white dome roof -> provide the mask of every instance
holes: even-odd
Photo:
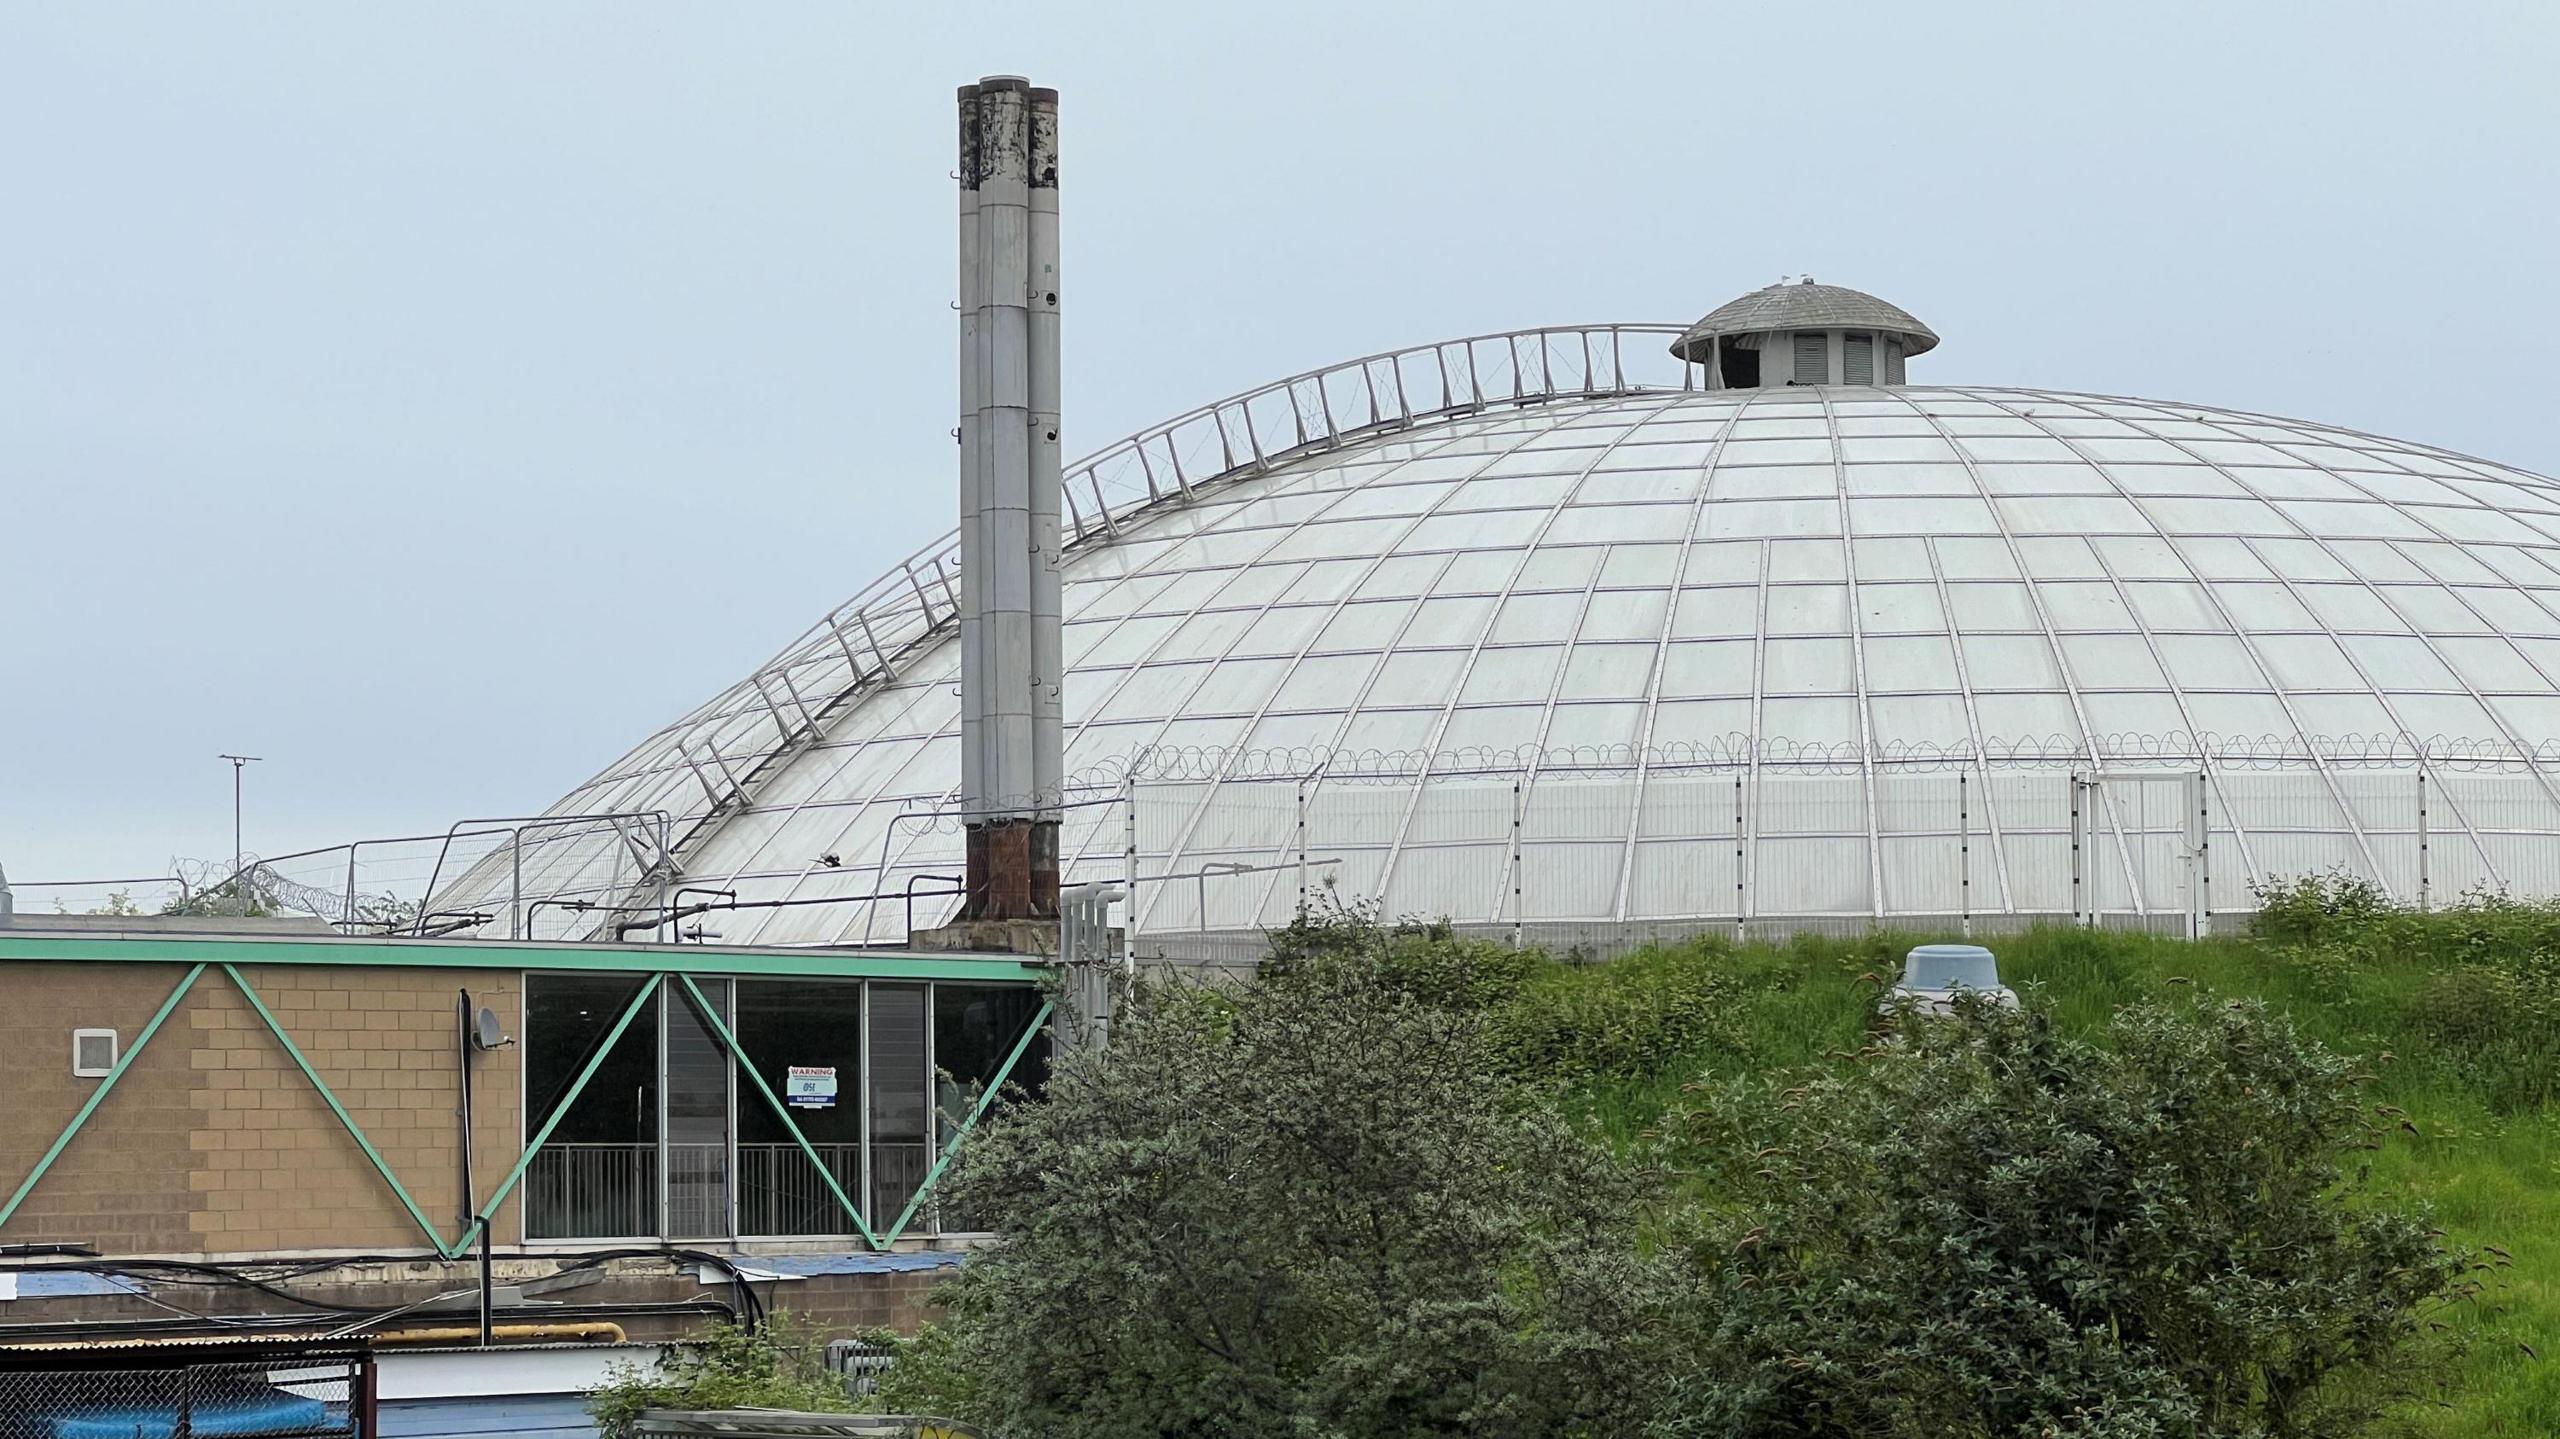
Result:
[[[1065,567],[1067,766],[1108,798],[1134,755],[1153,751],[1157,770],[1206,776],[1395,768],[1561,770],[1821,756],[1850,773],[1931,750],[1997,756],[2019,749],[2086,760],[2252,749],[2362,749],[2417,739],[2506,752],[2560,739],[2560,485],[2424,445],[2201,406],[2019,389],[1916,387],[1596,394],[1412,425],[1255,467],[1129,514],[1070,550]],[[801,647],[843,670],[896,650],[893,677],[828,694],[809,682],[735,688],[565,798],[554,813],[674,809],[685,879],[771,900],[865,894],[959,867],[952,827],[897,817],[947,807],[957,783],[957,649],[947,624],[869,649],[859,621],[840,619]],[[1391,895],[1395,910],[1482,917],[1484,876],[1453,862],[1443,895],[1427,861],[1435,814],[1384,791],[1342,807],[1314,848],[1345,856],[1344,888]],[[782,907],[720,917],[726,943],[901,939],[905,915],[895,904]],[[1140,836],[1144,873],[1189,874],[1206,858],[1273,857],[1186,810]],[[1623,876],[1575,898],[1557,918],[1732,912],[1731,879],[1648,901]],[[1122,875],[1120,810],[1071,811],[1064,847],[1067,883]],[[1891,820],[1870,784],[1864,806],[1833,826],[1866,846],[1882,914]],[[1600,827],[1602,874],[1639,870],[1646,836],[1624,816]],[[802,732],[723,763],[714,724]],[[1220,921],[1248,925],[1285,916],[1293,878]]]

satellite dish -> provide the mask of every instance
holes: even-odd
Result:
[[[473,1040],[475,1047],[484,1050],[496,1049],[512,1042],[505,1035],[501,1018],[493,1008],[483,1005],[477,1012],[474,1023]]]

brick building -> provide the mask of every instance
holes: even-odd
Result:
[[[175,1333],[215,1326],[362,1328],[390,1335],[488,1323],[495,1337],[652,1339],[682,1335],[722,1312],[789,1307],[836,1329],[913,1326],[972,1231],[935,1193],[949,1156],[1007,1085],[1037,1083],[1047,1061],[1049,1010],[1035,965],[1005,957],[591,942],[558,944],[343,936],[315,924],[19,916],[0,932],[0,1338],[39,1339],[108,1321],[124,1333]]]

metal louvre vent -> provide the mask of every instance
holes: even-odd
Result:
[[[1800,385],[1821,385],[1829,382],[1829,338],[1827,332],[1797,332],[1793,339],[1793,381]]]
[[[1873,385],[1875,381],[1874,350],[1874,336],[1865,332],[1850,332],[1843,336],[1844,382],[1851,385]]]
[[[1888,385],[1900,385],[1905,383],[1905,350],[1903,341],[1898,337],[1887,337],[1885,344],[1885,370],[1884,383]]]
[[[72,1033],[72,1072],[75,1077],[103,1078],[113,1071],[118,1055],[118,1034],[114,1029],[75,1029]]]

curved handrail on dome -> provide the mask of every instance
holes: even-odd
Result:
[[[1124,438],[1065,469],[1068,552],[1108,539],[1145,512],[1186,502],[1207,486],[1262,473],[1276,464],[1378,434],[1504,408],[1693,387],[1697,369],[1669,354],[1666,341],[1682,332],[1681,324],[1631,323],[1536,328],[1479,335],[1386,351],[1301,373],[1201,406]],[[879,682],[958,616],[957,529],[921,548],[828,614],[743,679],[652,735],[560,802],[579,808],[598,790],[654,774],[691,777],[702,798],[686,805],[665,794],[657,801],[691,823],[673,848],[681,854],[711,818],[744,805],[759,779],[821,734],[829,717]]]

